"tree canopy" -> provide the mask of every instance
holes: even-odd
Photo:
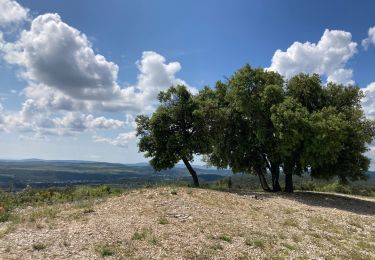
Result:
[[[196,95],[191,94],[184,86],[171,87],[168,91],[159,93],[160,106],[151,117],[142,115],[137,118],[137,134],[140,138],[139,150],[145,153],[145,157],[152,157],[151,164],[156,170],[171,168],[182,159],[193,178],[195,185],[199,185],[197,175],[189,163],[196,154],[203,155],[208,164],[221,168],[229,168],[236,172],[257,174],[264,190],[280,191],[279,177],[281,172],[285,175],[285,191],[293,193],[293,175],[309,174],[314,178],[323,178],[328,179],[336,177],[342,182],[365,179],[370,161],[364,155],[375,136],[375,122],[365,117],[361,105],[362,92],[358,86],[345,86],[333,83],[323,84],[319,75],[299,74],[286,81],[278,73],[245,65],[224,82],[218,81],[214,88],[205,87]],[[266,175],[271,175],[272,189],[268,184]]]
[[[151,117],[141,115],[136,118],[137,128],[137,136],[141,137],[138,145],[140,151],[145,153],[145,157],[152,157],[150,164],[158,171],[174,167],[181,159],[188,169],[193,178],[195,186],[199,186],[199,181],[196,173],[190,164],[195,154],[203,154],[208,153],[210,148],[209,143],[204,139],[208,137],[207,127],[204,116],[199,111],[199,106],[195,97],[189,92],[185,86],[172,87],[165,92],[161,92],[158,97],[160,105]]]

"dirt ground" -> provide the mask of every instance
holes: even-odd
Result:
[[[93,202],[83,202],[22,209],[17,211],[18,220],[0,224],[0,259],[185,259],[375,259],[375,200],[343,196],[332,194],[306,193],[297,193],[292,195],[265,193],[233,193],[191,188],[164,187],[135,190],[119,196]]]

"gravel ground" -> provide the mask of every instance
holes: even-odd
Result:
[[[163,187],[136,190],[120,196],[94,202],[83,202],[72,204],[63,204],[17,210],[18,221],[0,224],[0,231],[3,235],[0,239],[0,259],[185,259],[375,259],[375,200],[319,193],[297,193],[292,195],[259,193],[222,192],[202,189]]]

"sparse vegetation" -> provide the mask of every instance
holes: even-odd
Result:
[[[159,222],[158,220],[159,224],[164,225],[168,224],[169,222],[167,218],[163,217],[161,217],[160,219],[159,217]]]
[[[47,246],[45,244],[41,243],[36,243],[38,244],[33,244],[32,246],[33,250],[34,250],[38,251],[46,249]]]
[[[256,197],[242,192],[238,194],[206,189],[193,189],[188,187],[165,186],[144,188],[127,193],[126,196],[112,197],[94,204],[89,200],[49,205],[42,204],[31,207],[16,208],[17,218],[11,211],[10,220],[1,224],[0,250],[6,255],[22,256],[23,250],[15,251],[18,242],[32,249],[37,258],[53,248],[55,254],[61,256],[66,250],[92,258],[109,256],[128,259],[147,258],[157,258],[161,248],[169,247],[163,254],[163,258],[183,257],[201,259],[223,258],[228,259],[238,257],[254,259],[298,259],[315,258],[350,258],[371,259],[375,257],[374,250],[374,202],[325,194],[304,193],[288,196],[271,193],[256,193]],[[95,214],[85,214],[84,209],[95,208]],[[170,196],[172,189],[182,196]],[[39,238],[43,237],[43,243],[35,243]],[[309,246],[309,254],[303,249]],[[11,252],[7,253],[6,248],[12,248]],[[105,241],[97,244],[91,241]],[[71,218],[77,213],[79,218]]]
[[[144,228],[135,232],[134,233],[131,238],[133,240],[145,240],[148,235],[151,232],[147,229]]]
[[[100,255],[104,257],[109,256],[111,256],[115,254],[115,250],[113,246],[108,244],[100,244],[95,247],[95,251],[99,253]]]
[[[264,248],[265,246],[265,242],[262,240],[258,239],[252,240],[251,238],[247,238],[245,241],[245,244],[249,246],[254,246],[260,248]]]
[[[220,235],[218,238],[223,241],[230,243],[232,242],[232,238],[230,236],[226,235],[222,234],[224,235]]]

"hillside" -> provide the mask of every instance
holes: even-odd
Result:
[[[0,161],[0,188],[7,188],[11,187],[16,190],[21,189],[29,185],[33,187],[43,188],[53,186],[62,186],[80,184],[115,184],[123,186],[142,186],[146,184],[164,182],[191,181],[191,177],[184,166],[178,165],[172,169],[159,172],[155,172],[150,165],[146,164],[128,164],[130,165],[99,162],[79,161],[53,161],[32,159],[30,160],[4,160]],[[196,165],[195,168],[200,177],[202,182],[212,182],[231,175],[231,171],[225,170],[207,169]]]
[[[37,207],[30,207],[17,210],[18,221],[0,223],[0,253],[3,259],[100,259],[104,257],[111,259],[282,259],[321,259],[325,258],[342,259],[375,259],[375,200],[328,194],[308,193],[297,193],[292,195],[264,193],[232,193],[201,189],[169,187],[158,187],[133,190],[119,196],[99,200]]]

